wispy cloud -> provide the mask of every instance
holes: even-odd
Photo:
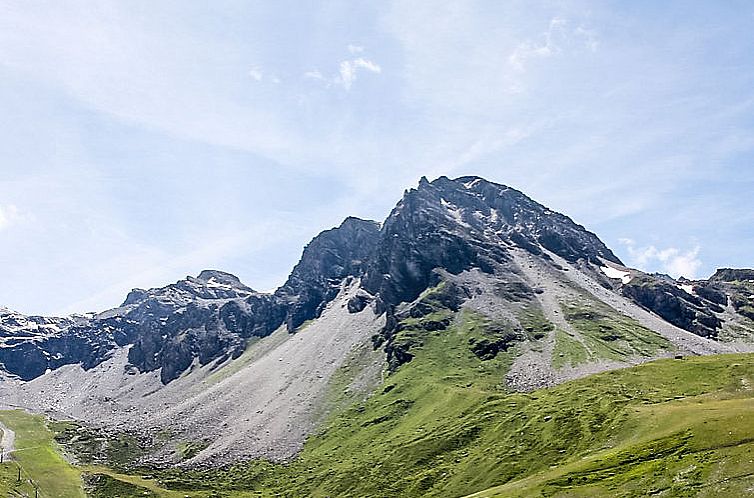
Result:
[[[254,66],[246,73],[256,82],[262,82],[263,80],[275,84],[281,83],[281,79],[273,73],[266,72],[258,66]]]
[[[646,271],[657,271],[668,274],[676,278],[683,277],[692,279],[698,277],[698,273],[703,264],[699,257],[700,249],[698,245],[688,250],[684,250],[674,247],[659,249],[653,245],[642,247],[637,247],[635,241],[629,238],[623,238],[618,241],[627,248],[630,256],[630,265]]]
[[[17,206],[12,204],[6,205],[0,205],[0,230],[7,228],[19,221],[21,217]]]
[[[263,74],[262,70],[258,67],[254,66],[256,67],[252,67],[248,72],[248,75],[254,80],[260,82],[263,78]]]
[[[570,28],[568,19],[555,17],[550,20],[547,30],[542,33],[535,39],[527,39],[518,44],[508,58],[509,64],[518,71],[524,71],[528,62],[533,59],[544,59],[560,54],[568,47],[574,49],[585,48],[592,52],[596,52],[599,46],[599,41],[596,31],[580,25],[573,29]]]
[[[596,52],[599,47],[599,39],[597,34],[595,30],[587,28],[583,26],[578,26],[574,31],[574,36],[582,38],[586,48],[592,52]]]
[[[342,61],[340,64],[339,79],[335,82],[342,85],[346,90],[350,90],[353,83],[357,77],[357,72],[362,69],[377,74],[381,73],[382,69],[378,64],[370,60],[359,57],[357,59]]]
[[[541,35],[539,41],[527,40],[520,43],[509,56],[508,60],[512,67],[520,71],[524,70],[526,62],[530,59],[539,58],[547,58],[560,52],[561,48],[556,39],[564,36],[567,20],[556,17],[550,21],[548,29]]]
[[[304,73],[304,78],[310,79],[323,82],[327,87],[336,86],[343,87],[346,91],[350,90],[354,82],[357,78],[358,73],[364,71],[376,74],[380,74],[382,70],[381,66],[374,61],[361,57],[352,59],[344,60],[339,63],[339,70],[337,74],[329,77],[323,75],[321,71],[317,70],[311,70]],[[354,54],[354,46],[349,45],[349,51]],[[359,49],[363,51],[363,47],[355,47]]]

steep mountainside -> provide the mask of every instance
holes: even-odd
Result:
[[[0,313],[0,360],[7,379],[0,382],[0,402],[82,421],[110,432],[129,427],[144,446],[142,460],[191,466],[232,462],[249,458],[290,459],[300,451],[308,435],[327,420],[383,390],[405,393],[374,409],[375,417],[361,427],[380,427],[379,417],[418,416],[451,401],[475,411],[482,396],[539,389],[593,373],[670,357],[754,350],[754,280],[751,270],[720,270],[707,281],[676,280],[627,268],[594,233],[510,188],[475,177],[441,178],[409,190],[383,223],[351,218],[312,239],[285,284],[272,294],[257,293],[226,272],[206,271],[162,288],[132,291],[121,306],[103,313],[65,318],[26,317],[6,310]],[[458,391],[458,398],[438,399],[428,390],[435,382],[440,390]],[[441,431],[443,422],[435,419],[431,425]]]
[[[337,228],[323,232],[313,239],[304,249],[301,260],[294,268],[287,281],[274,293],[287,305],[286,324],[288,331],[293,331],[306,321],[318,317],[326,304],[336,296],[343,280],[348,277],[359,277],[363,274],[378,240],[381,226],[375,222],[349,217]]]

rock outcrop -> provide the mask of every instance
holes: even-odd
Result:
[[[294,331],[306,321],[319,317],[326,304],[336,296],[344,278],[362,276],[371,257],[380,233],[380,227],[377,222],[348,217],[339,227],[320,233],[305,247],[300,261],[294,268],[286,282],[274,293],[285,305],[287,310],[285,320],[288,331]]]

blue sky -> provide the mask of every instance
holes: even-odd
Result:
[[[754,266],[754,5],[749,2],[391,1],[368,2],[0,1],[0,226],[1,304],[28,313],[63,314],[118,306],[130,288],[162,285],[209,267],[231,271],[255,289],[270,290],[283,282],[307,240],[351,215],[382,220],[407,187],[414,186],[420,177],[479,175],[517,188],[595,231],[625,262],[644,269],[703,277],[721,266]]]

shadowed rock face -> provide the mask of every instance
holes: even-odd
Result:
[[[146,290],[136,289],[130,293],[121,307],[91,317],[80,317],[74,320],[33,317],[29,320],[48,320],[52,325],[31,330],[27,319],[26,329],[19,329],[17,319],[7,320],[8,326],[2,342],[13,347],[0,348],[0,360],[6,370],[26,381],[63,365],[80,363],[84,369],[92,368],[108,358],[116,347],[130,345],[129,360],[134,367],[143,372],[161,369],[161,380],[166,383],[176,378],[196,360],[203,364],[241,354],[249,337],[268,335],[282,323],[285,313],[283,306],[272,296],[258,293],[242,284],[235,276],[220,271],[204,271],[197,277],[190,277],[162,288]]]
[[[273,296],[258,293],[241,283],[237,277],[227,273],[206,269],[197,277],[191,277],[163,288],[131,292],[122,307],[103,314],[107,316],[122,317],[125,323],[118,329],[125,337],[124,344],[132,344],[129,354],[129,361],[142,372],[160,369],[161,380],[166,383],[176,378],[195,361],[202,365],[240,355],[244,350],[247,339],[254,336],[262,337],[268,335],[280,325],[284,316],[284,309]]]
[[[750,320],[754,320],[754,269],[728,269],[719,269],[709,280],[709,285],[726,294],[735,311],[742,316]]]
[[[323,232],[313,239],[305,248],[301,259],[295,267],[285,284],[274,293],[286,306],[286,325],[288,330],[292,332],[306,321],[318,317],[327,303],[334,299],[344,278],[361,276],[370,260],[380,233],[380,228],[377,222],[348,217],[339,227]]]
[[[729,303],[733,306],[734,311],[746,319],[754,320],[754,270],[746,269],[720,269],[708,280],[678,282],[667,276],[651,275],[643,275],[620,288],[622,294],[676,326],[703,337],[717,338],[723,326],[723,322],[720,317]]]
[[[654,312],[673,325],[701,336],[713,338],[717,337],[719,330],[722,326],[722,322],[714,313],[724,311],[719,305],[709,300],[690,294],[676,285],[663,280],[659,280],[646,276],[640,278],[636,278],[622,288],[622,293],[638,304]],[[714,299],[719,299],[716,293]],[[713,291],[706,293],[712,295]]]

